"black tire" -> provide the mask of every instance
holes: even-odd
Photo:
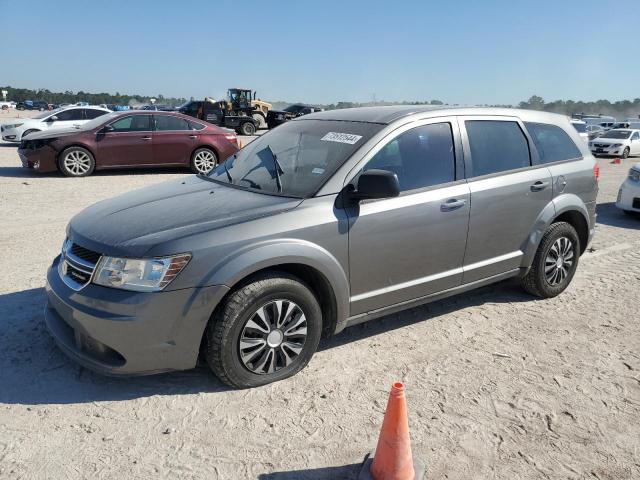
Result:
[[[66,149],[59,155],[58,162],[58,167],[62,174],[68,177],[83,177],[91,175],[95,169],[95,159],[91,152],[84,148],[75,146]],[[82,164],[87,167],[76,168],[68,164],[67,160],[71,161],[74,156],[79,159],[82,158]]]
[[[265,117],[262,113],[256,112],[252,114],[252,118],[256,121],[258,125],[258,129],[266,128],[266,126],[267,126]]]
[[[252,122],[245,122],[241,124],[240,129],[242,135],[249,136],[254,135],[256,131],[256,127],[255,126]]]
[[[551,225],[544,234],[536,252],[531,268],[528,272],[521,280],[523,288],[530,294],[543,298],[551,298],[557,296],[568,287],[574,275],[578,265],[580,253],[580,241],[576,231],[573,226],[565,222],[559,222]],[[564,279],[555,284],[550,283],[545,273],[546,260],[554,244],[561,238],[565,238],[570,241],[573,253],[572,262],[571,266],[567,269],[567,273]]]
[[[24,139],[27,135],[35,132],[39,132],[41,130],[33,129],[29,129],[22,133],[21,139]]]
[[[623,149],[622,158],[624,159],[628,158],[630,153],[630,149],[629,147],[625,147],[624,151]]]
[[[200,174],[206,174],[210,172],[214,167],[218,165],[218,159],[216,153],[210,148],[203,147],[195,150],[191,157],[190,163],[190,167],[193,173]],[[205,157],[212,157],[208,160],[212,165],[210,169],[206,170],[199,166],[206,162]]]
[[[231,293],[223,304],[213,314],[206,331],[205,358],[211,369],[221,381],[231,386],[241,388],[252,388],[284,379],[293,376],[306,366],[315,352],[321,336],[322,324],[322,316],[320,307],[316,298],[309,288],[298,278],[283,272],[267,272],[254,277]],[[256,373],[248,368],[243,361],[240,354],[240,340],[246,325],[261,307],[268,305],[277,300],[293,302],[299,306],[306,318],[307,335],[302,349],[289,365],[283,366],[272,373]]]

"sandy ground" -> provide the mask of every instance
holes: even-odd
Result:
[[[557,299],[541,301],[526,295],[511,281],[349,329],[323,344],[307,368],[292,379],[254,390],[229,390],[205,369],[134,379],[105,378],[78,367],[57,349],[42,326],[44,272],[60,248],[68,219],[91,203],[146,185],[189,174],[183,170],[99,173],[86,179],[69,179],[56,175],[37,175],[20,168],[15,146],[0,143],[0,262],[6,273],[0,276],[0,479],[71,478],[354,479],[364,454],[375,447],[390,384],[397,379],[406,383],[414,455],[426,463],[429,479],[528,478],[640,479],[640,325],[638,318],[640,279],[640,219],[627,218],[612,205],[632,160],[616,166],[603,159],[597,235],[591,250],[583,256],[571,287]]]

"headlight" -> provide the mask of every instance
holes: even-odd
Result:
[[[629,178],[634,181],[640,181],[640,171],[637,170],[633,168],[632,167],[629,171]]]
[[[104,256],[98,263],[94,277],[93,282],[100,285],[127,290],[146,292],[159,291],[166,287],[180,272],[187,264],[191,258],[191,254],[182,254],[163,258],[139,259],[130,259]]]
[[[621,143],[617,143],[610,146],[613,148],[620,147],[623,145]]]
[[[23,125],[23,123],[19,123],[17,124],[11,124],[5,125],[3,126],[7,129],[12,129],[17,128]]]

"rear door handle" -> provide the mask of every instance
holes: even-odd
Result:
[[[462,207],[466,204],[466,200],[455,199],[451,199],[441,204],[441,211],[450,211],[455,210]]]
[[[145,136],[140,138],[145,141],[151,140],[151,137],[149,136]]]
[[[550,182],[546,181],[538,181],[531,185],[531,191],[539,191],[543,190],[550,185]]]

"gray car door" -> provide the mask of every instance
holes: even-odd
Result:
[[[551,173],[544,165],[532,165],[531,140],[519,119],[512,117],[499,117],[471,116],[459,118],[465,153],[465,163],[471,197],[469,232],[464,262],[463,284],[469,283],[516,269],[521,266],[523,253],[538,218],[542,211],[552,199]]]
[[[469,190],[464,179],[460,137],[455,118],[446,118],[414,122],[399,128],[378,144],[356,168],[355,176],[363,170],[380,169],[393,171],[398,176],[401,192],[399,197],[361,202],[358,206],[347,209],[349,220],[349,258],[352,316],[417,298],[460,285],[462,277],[462,264],[467,234],[469,211]]]

